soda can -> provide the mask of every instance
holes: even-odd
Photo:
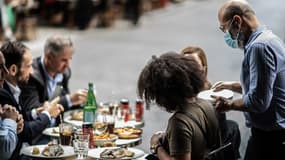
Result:
[[[135,118],[137,122],[142,121],[143,117],[144,110],[143,101],[142,99],[138,99],[136,100],[135,111]]]
[[[94,148],[94,142],[93,131],[93,127],[92,123],[88,122],[84,122],[82,126],[82,130],[83,134],[89,134],[89,148]]]
[[[130,111],[129,112],[130,109],[129,104],[129,100],[127,99],[121,99],[120,104],[121,102],[121,109],[122,113],[121,113],[123,116],[123,118],[125,122],[129,121]]]

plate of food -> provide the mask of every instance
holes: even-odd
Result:
[[[114,133],[118,135],[119,139],[133,139],[138,138],[140,137],[142,133],[142,129],[135,128],[131,127],[124,127],[120,128],[114,128]]]
[[[106,145],[106,147],[109,146],[114,146],[116,145],[115,142],[118,138],[118,136],[114,134],[104,133],[105,134],[98,135],[94,135],[94,142],[95,146],[105,147]]]
[[[46,128],[43,132],[43,134],[48,136],[55,137],[59,137],[59,127],[49,127],[51,128]]]
[[[81,108],[80,110],[76,110],[68,111],[64,114],[64,122],[71,124],[77,127],[82,127],[83,121],[83,111]]]
[[[40,145],[30,146],[23,148],[22,153],[27,156],[29,157],[41,159],[57,159],[62,158],[71,157],[75,155],[73,148],[74,147],[68,146],[63,146],[56,144],[49,144],[47,145]]]
[[[74,110],[71,114],[70,120],[71,119],[72,120],[83,121],[83,110]]]
[[[214,92],[213,89],[209,89],[211,90],[206,90],[201,92],[198,94],[198,98],[204,99],[210,101],[210,102],[214,102],[216,100],[211,97],[213,95],[215,96],[219,96],[227,99],[231,99],[233,96],[234,95],[233,91],[225,89],[217,92]]]
[[[121,159],[125,160],[136,159],[145,155],[145,153],[141,150],[134,148],[115,147],[114,147],[105,147],[101,148],[98,148],[89,150],[88,155],[89,157],[97,159]]]

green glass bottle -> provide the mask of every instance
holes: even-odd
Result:
[[[95,122],[96,118],[96,113],[97,105],[96,100],[94,94],[93,85],[94,84],[90,82],[88,85],[89,86],[88,91],[86,102],[84,106],[84,110],[83,121],[85,122],[89,122],[93,124]]]

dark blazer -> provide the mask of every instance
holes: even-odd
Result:
[[[21,97],[18,104],[13,95],[7,83],[5,81],[4,84],[3,88],[0,88],[0,103],[1,105],[8,104],[14,106],[18,111],[20,113],[23,115],[24,123],[24,127],[23,131],[19,134],[18,135],[18,142],[16,148],[13,153],[12,157],[9,159],[14,160],[19,159],[19,155],[21,147],[23,142],[27,142],[31,144],[33,139],[40,135],[45,128],[49,126],[50,122],[49,118],[48,116],[44,114],[40,114],[36,120],[33,120],[30,111],[28,112],[24,110],[24,108],[21,103]]]
[[[32,64],[34,72],[30,77],[28,84],[21,85],[20,87],[22,91],[21,94],[21,98],[22,96],[24,106],[27,107],[26,110],[30,110],[39,106],[43,103],[49,100],[47,89],[47,85],[46,78],[43,67],[41,63],[41,57],[37,57],[37,58],[33,60],[33,64]],[[68,82],[71,76],[71,71],[69,67],[63,74],[63,80],[61,84],[57,84],[62,86],[62,89],[60,94],[59,92],[60,98],[60,104],[66,109],[68,109],[68,104],[65,97],[64,96],[69,93]]]

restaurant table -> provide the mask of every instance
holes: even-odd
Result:
[[[120,121],[116,120],[115,123],[115,127],[117,128],[122,127],[126,127],[128,126],[138,128],[143,128],[144,126],[144,121],[139,121],[131,120],[126,122],[122,121]],[[71,110],[69,111],[64,112],[64,117],[63,115],[64,122],[74,125],[76,127],[81,128],[83,123],[83,121],[77,120],[73,120],[72,117],[72,113],[77,111],[77,112],[81,110]]]
[[[27,160],[48,160],[46,159],[53,160],[72,160],[76,159],[76,156],[75,156],[73,151],[69,146],[65,146],[65,147],[69,147],[69,151],[67,152],[72,152],[72,155],[65,157],[55,157],[57,158],[51,157],[45,157],[41,155],[36,156],[31,154],[33,146],[30,146],[28,149],[27,147],[24,155],[26,155],[25,158]],[[126,159],[143,160],[144,160],[148,153],[145,153],[143,150],[131,147],[128,147],[134,151],[135,150],[136,150],[142,153],[142,155],[136,158],[123,158]],[[91,158],[95,155],[91,156],[92,155],[89,151],[87,160],[94,160],[98,158]],[[36,145],[38,146],[42,146],[40,150],[42,151],[42,147],[46,146],[44,145]],[[96,150],[101,149],[99,148],[93,148]],[[104,150],[104,148],[100,148],[103,150]],[[94,155],[94,151],[93,149],[93,153]],[[98,153],[100,152],[95,152]]]
[[[139,138],[127,139],[117,139],[115,142],[116,146],[122,146],[133,147],[138,145],[142,143],[142,139],[140,136]],[[43,134],[51,137],[52,138],[59,138],[59,133],[53,133],[53,130],[57,130],[58,132],[58,127],[52,127],[50,128],[46,128],[43,132]]]

